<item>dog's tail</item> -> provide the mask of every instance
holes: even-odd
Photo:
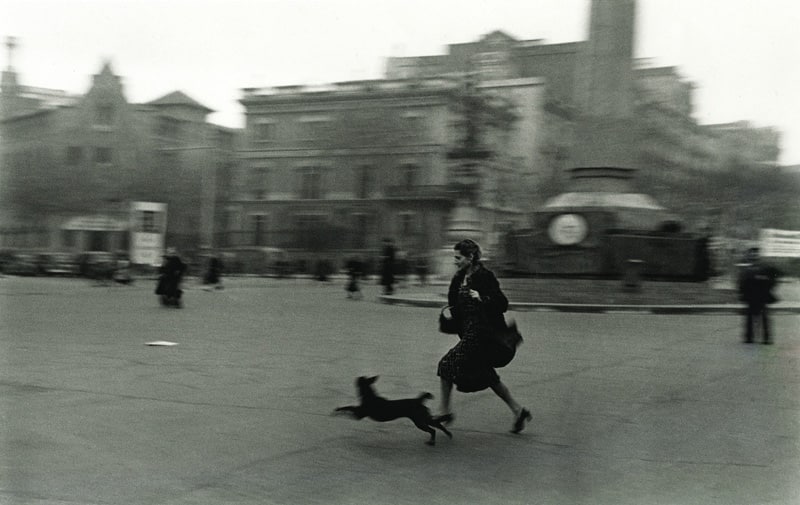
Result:
[[[434,396],[430,393],[428,392],[424,392],[420,394],[417,399],[424,402],[426,400],[432,399],[433,397]]]

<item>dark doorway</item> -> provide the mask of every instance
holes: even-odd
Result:
[[[108,246],[107,233],[103,231],[89,231],[89,241],[88,239],[89,250],[94,251],[108,251]]]

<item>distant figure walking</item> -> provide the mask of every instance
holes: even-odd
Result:
[[[394,288],[395,278],[394,274],[396,255],[396,249],[394,245],[393,240],[389,238],[385,238],[383,241],[383,247],[381,257],[381,284],[383,287],[383,293],[386,295],[392,295],[394,292]]]
[[[420,286],[427,286],[428,264],[427,257],[423,254],[419,254],[416,258],[414,266],[415,270],[418,280]]]
[[[133,283],[133,278],[131,272],[131,268],[130,261],[126,253],[122,252],[118,252],[115,257],[115,267],[113,275],[113,280],[119,284],[130,285]]]
[[[762,262],[758,248],[750,248],[746,253],[744,266],[739,279],[739,299],[747,305],[745,317],[744,343],[754,343],[755,328],[760,325],[762,332],[762,343],[767,345],[773,343],[770,333],[769,313],[768,305],[777,302],[777,297],[772,293],[780,273],[778,269]]]
[[[217,255],[213,253],[209,256],[207,270],[204,278],[205,290],[218,289],[223,289],[222,280],[223,263],[222,262]]]
[[[347,298],[357,300],[361,299],[363,296],[360,286],[360,280],[364,273],[364,269],[363,264],[359,258],[352,258],[346,262],[346,267],[348,278],[348,282],[346,286]]]
[[[160,296],[161,305],[182,308],[182,292],[180,285],[183,276],[188,266],[180,259],[175,248],[169,247],[164,256],[164,260],[159,270],[160,273],[155,293]]]

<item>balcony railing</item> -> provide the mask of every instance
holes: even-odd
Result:
[[[385,187],[384,192],[385,196],[390,198],[434,199],[450,198],[449,186],[445,185],[394,185]]]

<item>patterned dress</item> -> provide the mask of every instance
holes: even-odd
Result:
[[[462,329],[459,342],[442,357],[438,365],[437,375],[454,383],[459,391],[466,392],[476,392],[490,387],[499,382],[500,378],[492,367],[486,362],[483,341],[489,330],[488,324],[479,301],[469,296],[470,286],[462,284],[458,291],[457,301],[461,322]]]

